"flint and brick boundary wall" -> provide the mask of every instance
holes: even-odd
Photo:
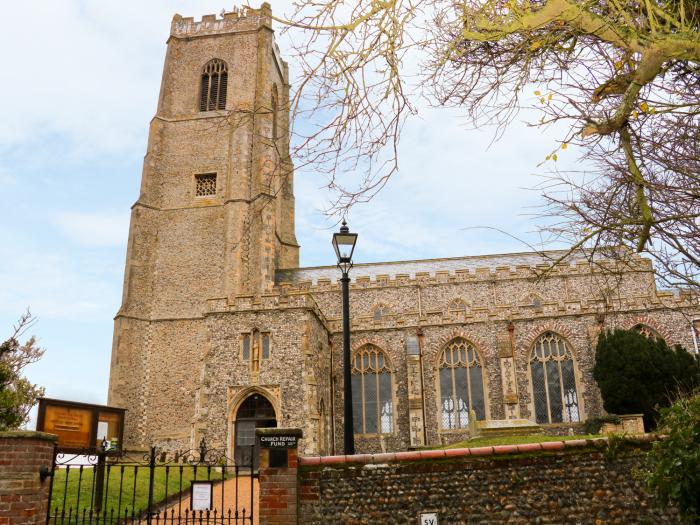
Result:
[[[575,523],[580,524],[679,523],[678,515],[673,509],[663,510],[655,507],[652,495],[647,492],[638,473],[646,466],[646,453],[652,445],[646,440],[607,443],[607,439],[583,440],[488,447],[349,456],[299,457],[299,522],[306,525],[325,524],[418,524],[421,513],[436,513],[440,525],[485,524]]]
[[[45,523],[47,514],[50,485],[50,477],[41,481],[40,470],[44,466],[51,471],[56,436],[44,433],[18,431],[20,432],[0,432],[0,525],[36,525]]]

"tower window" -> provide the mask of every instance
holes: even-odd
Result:
[[[250,360],[250,334],[244,334],[242,340],[242,357],[244,361],[246,361]]]
[[[201,77],[200,98],[199,110],[203,112],[205,111],[222,110],[226,108],[227,82],[227,66],[225,62],[219,59],[213,59],[204,66]]]
[[[245,333],[241,335],[241,342],[242,348],[241,356],[243,361],[250,361],[254,369],[257,369],[260,359],[267,360],[270,358],[271,350],[271,336],[269,332],[262,333],[254,329],[251,333]]]
[[[214,172],[213,174],[201,174],[195,175],[195,196],[198,197],[211,196],[216,195],[216,182],[217,176]]]

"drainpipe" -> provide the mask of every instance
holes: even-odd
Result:
[[[695,326],[696,321],[700,321],[700,318],[693,318],[690,323],[691,325],[691,332],[693,339],[694,348],[695,354],[699,354],[700,352],[698,346],[698,337],[697,332]]]
[[[331,443],[331,454],[335,456],[336,450],[336,438],[335,405],[335,377],[333,361],[333,347],[332,342],[329,337],[329,348],[330,358],[329,362],[330,374],[330,397],[331,401],[330,405],[331,415],[330,413],[331,421],[331,432],[332,436]]]

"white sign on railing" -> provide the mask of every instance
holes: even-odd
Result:
[[[191,510],[195,511],[202,510],[211,510],[212,506],[213,486],[212,482],[208,481],[192,481],[191,490]]]

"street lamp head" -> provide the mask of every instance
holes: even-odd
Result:
[[[340,266],[352,266],[352,258],[358,234],[350,232],[344,219],[339,232],[333,234],[333,246],[336,253],[338,264]]]

